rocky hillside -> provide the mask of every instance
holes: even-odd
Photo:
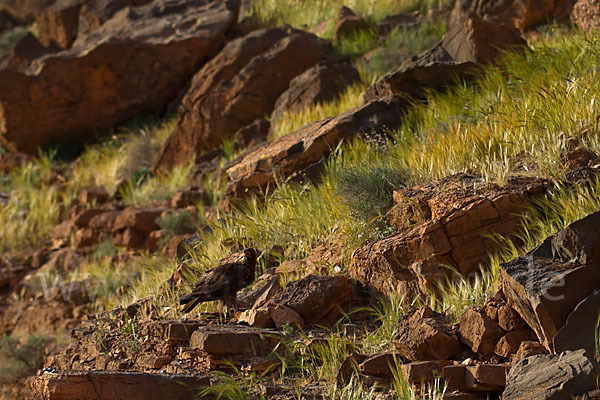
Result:
[[[600,180],[599,43],[600,4],[592,1],[384,0],[0,0],[0,399],[79,400],[227,399],[506,400],[600,398]],[[185,313],[179,299],[189,294],[201,303]]]

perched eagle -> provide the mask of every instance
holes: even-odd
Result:
[[[230,306],[236,311],[236,295],[238,291],[244,288],[253,282],[255,278],[255,271],[256,261],[259,254],[257,250],[253,248],[248,248],[243,251],[244,256],[243,260],[221,264],[205,273],[195,282],[193,291],[189,294],[180,297],[179,302],[184,305],[183,312],[188,313],[202,302],[220,300],[223,302],[228,311]]]

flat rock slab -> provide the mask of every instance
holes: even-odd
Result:
[[[502,395],[503,400],[569,400],[595,389],[598,372],[596,364],[585,356],[585,350],[568,351],[555,355],[537,355],[520,360],[513,364],[508,375],[506,388]]]
[[[98,371],[67,371],[56,374],[44,374],[35,379],[32,384],[34,400],[162,400],[166,399],[173,400],[187,400],[194,397],[201,388],[210,385],[210,380],[205,377],[189,375],[173,375],[130,372]]]
[[[196,330],[192,335],[190,341],[190,346],[200,350],[216,358],[232,356],[245,357],[264,356],[269,354],[272,349],[276,346],[279,340],[273,337],[273,332],[241,326],[221,327],[211,327],[207,326]]]
[[[123,9],[98,29],[85,36],[78,38],[70,49],[44,56],[33,62],[25,73],[9,70],[0,70],[0,144],[7,149],[33,153],[38,147],[71,139],[82,141],[92,139],[97,130],[109,127],[139,113],[159,110],[175,97],[179,90],[193,75],[209,56],[221,46],[226,32],[236,23],[239,5],[238,1],[179,0],[157,1],[142,7]]]

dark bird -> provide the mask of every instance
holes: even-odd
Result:
[[[237,310],[236,301],[237,292],[252,283],[255,278],[255,273],[256,261],[259,254],[257,250],[253,248],[248,248],[243,251],[244,256],[243,260],[224,263],[210,270],[203,275],[195,282],[193,291],[189,294],[181,296],[179,300],[180,304],[184,305],[183,312],[188,313],[200,303],[210,301],[221,300],[228,311],[231,306],[235,311]]]

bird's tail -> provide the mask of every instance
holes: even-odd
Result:
[[[180,304],[185,305],[183,309],[183,313],[188,313],[194,309],[202,300],[202,298],[201,298],[192,294],[188,294],[180,297],[179,302]]]

